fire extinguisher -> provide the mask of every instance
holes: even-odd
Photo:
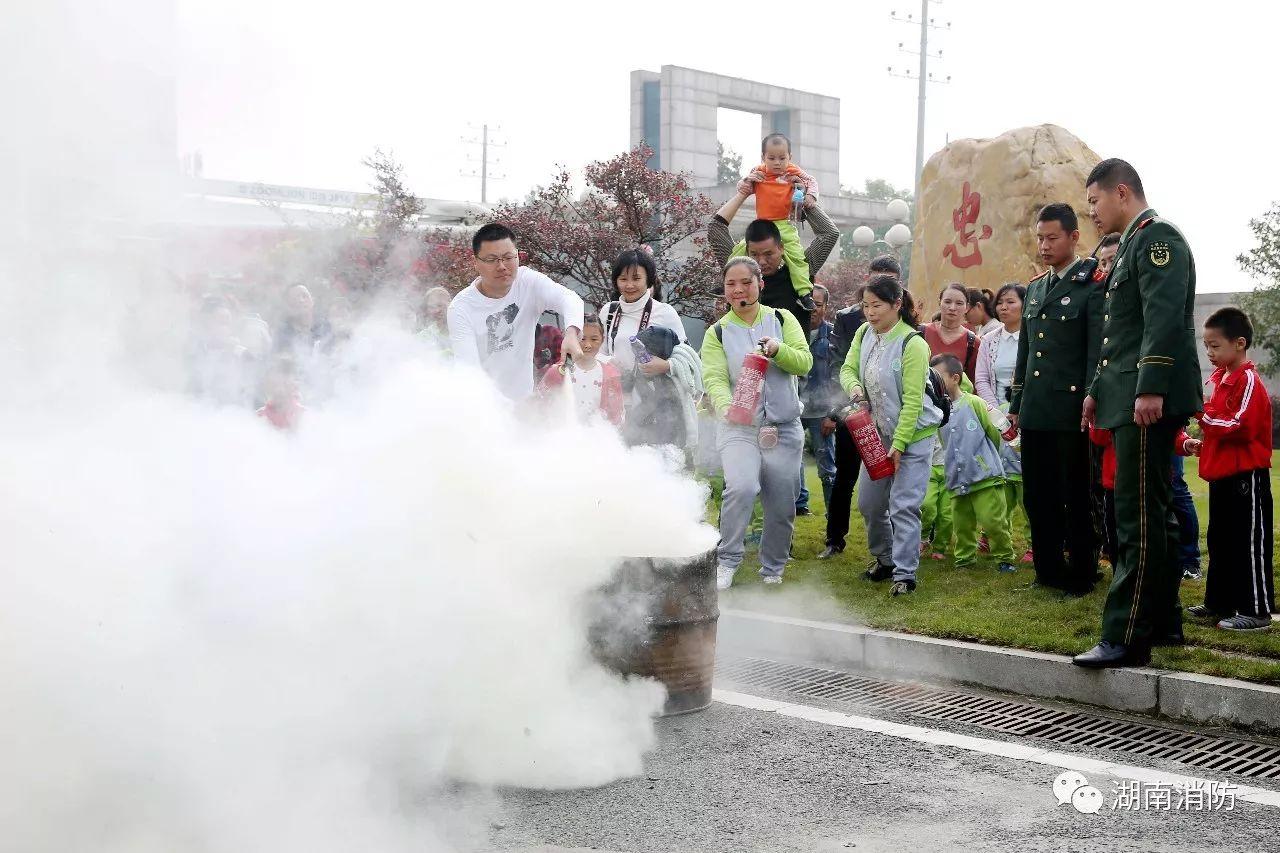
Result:
[[[869,407],[865,403],[847,407],[840,415],[855,444],[872,480],[880,480],[894,474],[894,465],[888,454],[873,420]]]
[[[763,384],[769,361],[762,353],[751,352],[744,357],[739,375],[735,385],[731,404],[727,412],[726,419],[731,423],[741,425],[750,425],[753,421],[763,388]]]

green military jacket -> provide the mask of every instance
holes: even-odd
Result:
[[[1202,409],[1203,398],[1194,327],[1195,277],[1194,259],[1182,234],[1170,223],[1159,218],[1154,209],[1147,209],[1131,222],[1123,234],[1106,285],[1102,348],[1090,392],[1096,402],[1096,424],[1107,429],[1133,424],[1135,397],[1140,394],[1158,394],[1164,397],[1163,412],[1166,417],[1187,418]]]
[[[1103,288],[1092,280],[1097,260],[1089,258],[1076,261],[1059,279],[1051,270],[1031,281],[1027,291],[1011,390],[1010,413],[1017,413],[1021,427],[1036,430],[1079,431],[1084,396],[1095,371],[1102,336]]]

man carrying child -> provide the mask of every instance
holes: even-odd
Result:
[[[792,163],[790,142],[784,134],[772,133],[762,141],[762,158],[765,162],[739,183],[737,194],[723,205],[708,225],[707,238],[722,266],[733,256],[749,256],[759,264],[763,277],[761,304],[787,310],[799,321],[803,329],[810,329],[812,280],[836,246],[840,233],[816,201],[818,189],[813,179]],[[758,217],[747,226],[744,241],[736,244],[729,232],[729,225],[744,202],[754,194]],[[797,182],[804,194],[802,219],[812,227],[814,236],[808,248],[802,248],[791,210],[791,200]]]

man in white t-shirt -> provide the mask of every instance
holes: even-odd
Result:
[[[451,346],[456,362],[480,366],[508,398],[518,401],[527,398],[534,390],[534,340],[539,319],[545,311],[556,312],[565,326],[560,356],[582,356],[580,337],[584,319],[584,303],[580,296],[535,270],[520,267],[514,234],[503,224],[492,223],[479,228],[472,241],[475,269],[479,277],[457,295],[449,305],[447,316]]]

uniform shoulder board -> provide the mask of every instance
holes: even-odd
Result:
[[[1136,230],[1140,230],[1146,227],[1154,221],[1156,217],[1149,217],[1138,224]]]
[[[1045,271],[1035,276],[1027,282],[1028,286],[1033,283],[1045,277],[1049,272],[1049,270],[1045,270]]]
[[[1072,275],[1072,280],[1076,282],[1083,282],[1092,280],[1094,272],[1098,265],[1098,259],[1094,257],[1089,257],[1082,261],[1079,268],[1076,273]]]

